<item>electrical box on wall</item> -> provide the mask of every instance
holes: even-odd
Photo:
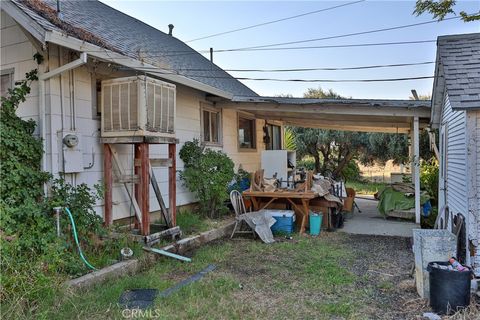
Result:
[[[78,132],[72,131],[59,131],[58,134],[59,156],[59,171],[65,173],[78,173],[84,171],[83,160],[83,154],[81,146],[81,136]]]

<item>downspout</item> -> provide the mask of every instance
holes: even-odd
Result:
[[[81,53],[79,58],[73,61],[48,72],[40,74],[38,78],[39,84],[39,110],[40,134],[42,141],[44,151],[42,157],[42,163],[41,165],[42,171],[47,172],[47,162],[46,149],[47,145],[46,140],[46,121],[45,106],[46,102],[45,81],[51,78],[62,74],[63,72],[71,70],[87,63],[87,53]],[[44,195],[46,195],[48,190],[46,184],[44,184]]]

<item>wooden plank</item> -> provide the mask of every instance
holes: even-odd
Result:
[[[107,226],[111,225],[113,219],[112,218],[113,200],[112,202],[113,197],[112,186],[113,188],[112,165],[112,153],[109,145],[104,143],[103,147],[104,151],[104,183],[105,187],[104,206],[104,224]]]
[[[149,194],[150,184],[149,167],[150,169],[149,160],[149,143],[143,143],[139,145],[140,157],[141,161],[140,174],[140,189],[142,193],[142,198],[140,204],[142,215],[142,223],[141,234],[145,236],[150,234],[149,204],[150,200]]]
[[[155,174],[154,174],[152,166],[149,166],[150,181],[152,185],[155,194],[160,207],[160,210],[168,227],[171,228],[172,226],[172,222],[168,211],[163,200],[162,194],[157,182]]]
[[[179,228],[178,226],[149,235],[145,236],[144,240],[146,244],[151,245],[159,241],[163,238],[169,237],[169,236],[173,237],[181,234],[180,226]]]
[[[254,191],[245,191],[244,190],[243,195],[249,197],[249,196],[260,197],[264,197],[271,198],[269,197],[282,198],[304,199],[312,199],[318,197],[315,193],[311,191],[307,192],[303,192],[281,191],[272,192]]]
[[[168,158],[150,158],[150,165],[153,167],[171,167],[172,163],[172,160]],[[141,166],[140,159],[135,159],[134,161],[134,165],[137,166]]]
[[[169,158],[172,159],[172,165],[169,169],[169,207],[172,225],[172,226],[176,226],[176,144],[169,144],[168,153]]]
[[[142,213],[134,195],[131,194],[129,189],[126,183],[123,183],[124,187],[126,191],[130,201],[131,201],[136,215],[136,223],[134,227],[139,228],[138,222],[137,221],[141,221],[141,219]],[[114,150],[110,147],[111,152],[113,161],[119,172],[123,172],[124,171],[119,161],[118,156],[118,155],[115,150]]]
[[[165,137],[143,136],[126,136],[124,137],[101,137],[100,140],[101,143],[116,144],[138,144],[142,143],[157,144],[179,144],[179,139],[172,137]]]
[[[139,176],[137,175],[119,175],[115,180],[116,183],[138,183],[139,181]]]

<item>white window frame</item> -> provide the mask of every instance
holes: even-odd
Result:
[[[201,125],[200,132],[201,140],[202,144],[209,146],[214,146],[223,147],[223,139],[222,134],[223,130],[222,115],[221,109],[215,108],[212,104],[201,102],[200,105],[200,113]],[[218,141],[211,141],[212,135],[212,130],[211,121],[209,121],[210,141],[206,141],[204,135],[204,111],[208,112],[210,116],[213,113],[217,114],[217,133]]]
[[[249,151],[256,152],[258,147],[257,130],[257,122],[255,116],[254,116],[247,114],[238,112],[237,115],[237,128],[236,132],[237,136],[237,141],[238,151],[242,151],[249,152]],[[240,118],[247,120],[253,121],[253,132],[254,136],[253,139],[254,147],[250,148],[240,146],[240,138],[239,134],[240,126],[239,127],[240,122]]]
[[[1,70],[0,73],[1,76],[8,75],[10,76],[10,89],[13,89],[15,85],[14,76],[14,68],[8,68],[10,69]]]

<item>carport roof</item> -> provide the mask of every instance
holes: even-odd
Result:
[[[250,113],[261,119],[281,121],[288,125],[338,130],[401,133],[409,133],[412,127],[412,122],[415,117],[419,118],[420,127],[427,127],[430,116],[430,100],[403,100],[357,99],[316,99],[281,97],[260,97],[234,96],[231,101],[217,100],[217,105],[223,108],[234,109]]]

